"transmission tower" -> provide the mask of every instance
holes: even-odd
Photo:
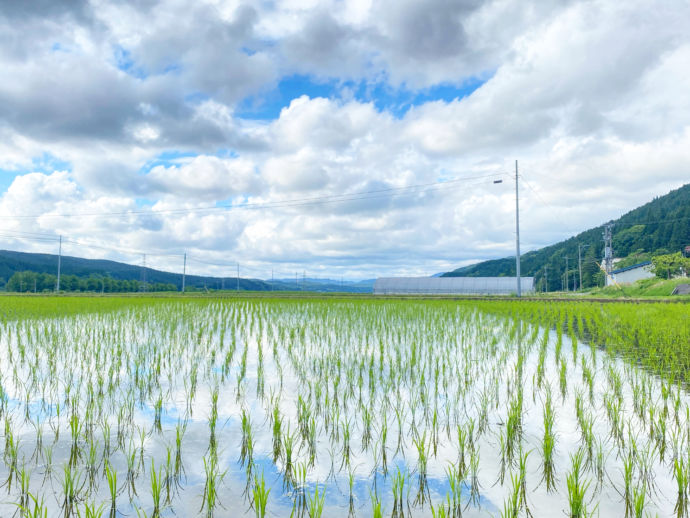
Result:
[[[605,226],[603,234],[603,239],[605,244],[604,249],[604,254],[603,263],[605,272],[608,277],[613,269],[613,259],[612,236],[612,230],[614,224],[610,223]]]

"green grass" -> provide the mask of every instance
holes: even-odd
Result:
[[[639,280],[632,284],[625,284],[618,286],[610,286],[603,288],[598,288],[588,291],[588,295],[599,297],[601,296],[618,298],[625,297],[667,297],[671,296],[674,289],[677,285],[690,283],[690,278],[679,278],[666,280],[654,277],[652,278]],[[675,299],[690,299],[690,296],[674,296]]]

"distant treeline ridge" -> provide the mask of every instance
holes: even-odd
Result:
[[[146,283],[136,280],[121,280],[106,276],[91,275],[87,277],[79,277],[75,275],[61,275],[60,282],[60,291],[73,292],[102,292],[109,293],[151,291],[177,291],[177,286],[171,283]],[[15,272],[6,284],[6,291],[15,292],[48,292],[56,290],[57,282],[57,276],[53,274],[39,273],[32,271]]]

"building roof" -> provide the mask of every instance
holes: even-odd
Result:
[[[381,294],[457,294],[508,294],[516,292],[517,277],[398,277],[396,278],[378,278],[374,285],[374,293]],[[527,292],[534,291],[534,277],[521,277],[521,290]]]
[[[635,269],[644,267],[652,264],[651,261],[646,261],[641,263],[640,263],[626,267],[615,270],[610,273],[612,274],[616,274]]]

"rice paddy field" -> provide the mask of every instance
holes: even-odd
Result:
[[[1,297],[0,308],[0,516],[43,517],[293,516],[310,517],[651,516],[688,517],[690,466],[690,313],[688,305],[529,301],[390,300],[367,298],[123,298]]]

